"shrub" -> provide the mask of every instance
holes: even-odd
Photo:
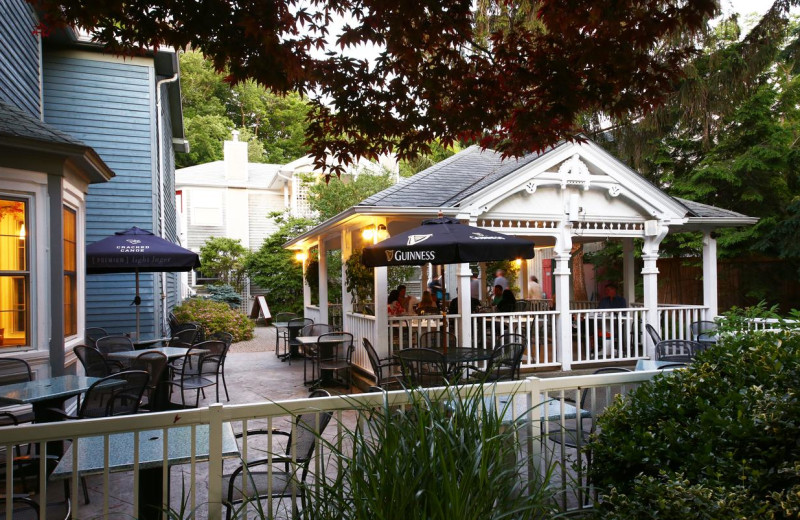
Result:
[[[231,308],[235,308],[241,305],[242,301],[241,294],[235,290],[233,286],[225,284],[220,285],[212,285],[205,287],[209,295],[208,298],[216,302],[220,302],[228,304]]]
[[[232,309],[226,304],[203,298],[191,298],[172,310],[179,322],[194,322],[202,326],[207,335],[217,332],[227,332],[232,334],[234,342],[248,340],[253,338],[254,325],[252,321],[242,313]]]
[[[505,410],[485,406],[480,389],[466,391],[468,395],[460,395],[457,386],[444,390],[444,402],[432,402],[427,393],[407,390],[410,402],[401,413],[388,404],[388,394],[383,394],[383,403],[375,410],[360,410],[357,429],[342,425],[344,439],[340,441],[321,439],[326,452],[342,466],[338,472],[328,471],[325,477],[309,486],[310,504],[303,512],[303,518],[319,520],[403,520],[409,518],[436,520],[483,520],[553,518],[555,511],[554,492],[549,486],[549,474],[528,473],[528,459],[520,454],[526,441],[522,432],[524,421],[504,421]]]
[[[800,336],[781,333],[750,333],[727,336],[721,343],[699,355],[690,368],[659,376],[612,405],[597,419],[598,433],[589,447],[592,451],[591,479],[605,495],[598,509],[602,518],[796,518],[800,487],[800,400],[796,391],[800,386]]]

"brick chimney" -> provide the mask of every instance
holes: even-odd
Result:
[[[224,159],[225,175],[228,180],[248,181],[248,147],[247,142],[239,142],[239,132],[236,130],[232,130],[232,141],[224,141]]]

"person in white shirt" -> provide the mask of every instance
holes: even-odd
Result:
[[[504,275],[506,274],[503,269],[498,269],[495,274],[494,285],[500,285],[504,291],[508,289],[508,282]]]
[[[538,278],[535,276],[531,276],[530,281],[528,285],[528,298],[534,300],[539,300],[544,298],[542,288],[538,281]]]
[[[479,290],[480,282],[475,273],[473,271],[470,281],[470,292],[471,298],[475,299],[479,299]]]

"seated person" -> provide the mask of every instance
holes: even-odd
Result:
[[[417,306],[416,310],[418,314],[425,314],[438,313],[439,310],[432,296],[430,291],[424,291],[422,294],[422,298]]]
[[[500,301],[497,307],[497,312],[515,312],[516,299],[512,291],[507,289],[502,292],[502,296]]]
[[[406,294],[406,286],[401,284],[397,287],[398,295],[398,299],[402,305],[405,310],[405,314],[410,314],[414,312],[414,307],[418,304],[418,300],[415,296]]]
[[[399,294],[397,290],[392,290],[389,295],[388,300],[388,312],[389,316],[398,316],[404,314],[405,310],[399,300]]]
[[[502,299],[503,293],[503,289],[501,285],[495,285],[493,289],[493,294],[494,296],[492,300],[492,307],[493,305],[496,309],[500,303]]]
[[[624,297],[617,295],[617,286],[614,284],[608,284],[605,288],[605,297],[601,299],[598,305],[598,309],[608,309],[625,308],[628,306]]]
[[[459,314],[458,300],[458,296],[450,301],[448,308],[448,314]],[[479,300],[475,298],[471,298],[471,312],[476,313],[478,309],[479,309],[481,305]]]

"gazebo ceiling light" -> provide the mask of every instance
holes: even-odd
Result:
[[[376,226],[370,226],[365,228],[362,232],[362,236],[365,240],[379,242],[389,238],[389,234],[387,228],[385,224],[379,224]]]

